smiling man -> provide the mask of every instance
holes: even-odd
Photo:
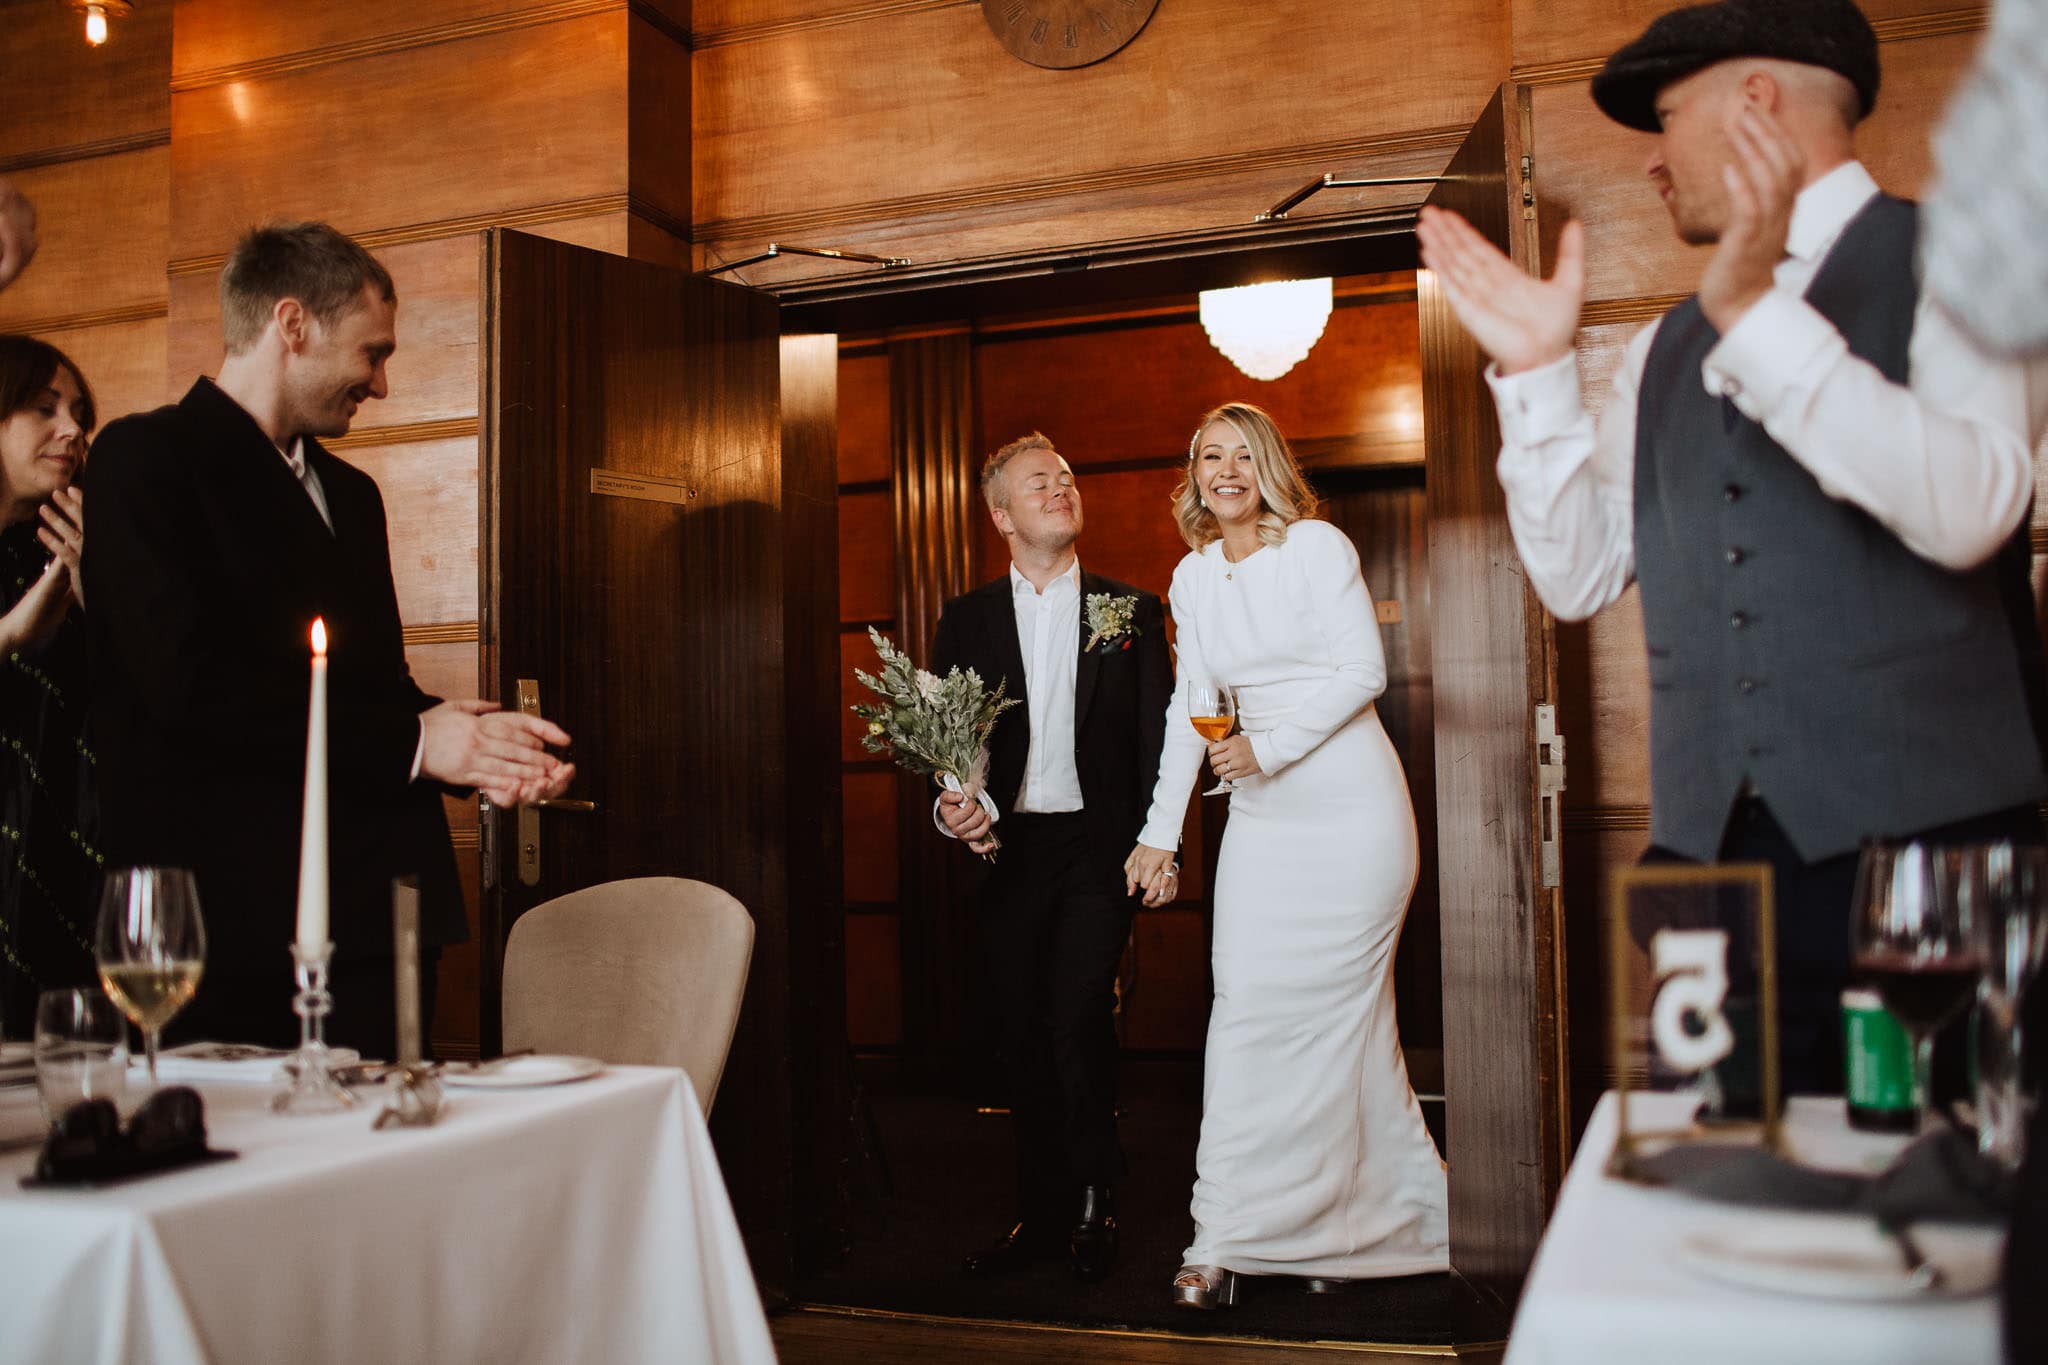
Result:
[[[1084,1282],[1110,1273],[1119,1247],[1111,1192],[1125,1171],[1115,1123],[1117,1054],[1114,982],[1135,909],[1122,866],[1143,822],[1159,763],[1172,680],[1159,598],[1081,569],[1075,548],[1084,523],[1082,496],[1071,468],[1042,433],[1003,445],[985,464],[980,487],[1011,555],[1009,573],[945,604],[936,632],[934,668],[968,667],[1021,703],[1000,717],[991,738],[987,793],[1000,817],[1000,844],[979,895],[979,936],[985,959],[984,982],[1008,1085],[1016,1149],[1017,1213],[1011,1231],[967,1261],[970,1274],[1004,1273],[1061,1254]],[[982,852],[992,827],[986,810],[949,793],[934,810],[943,831]],[[1164,904],[1178,888],[1163,874],[1143,889],[1147,905]]]
[[[109,864],[171,864],[195,871],[209,942],[198,996],[172,1027],[180,1035],[287,1046],[296,1041],[290,958],[298,865],[313,620],[323,618],[330,642],[330,859],[335,1008],[327,1038],[389,1058],[394,1031],[391,881],[407,873],[420,878],[426,1018],[439,946],[464,938],[465,924],[441,793],[477,788],[502,805],[559,795],[574,772],[546,750],[569,740],[555,725],[477,701],[439,701],[409,675],[391,570],[384,506],[375,482],[318,443],[347,432],[361,405],[387,395],[386,363],[396,347],[396,293],[388,273],[367,251],[323,223],[258,228],[236,245],[220,281],[225,355],[218,381],[200,378],[178,404],[111,423],[95,443],[92,464],[94,534],[84,556],[103,845]]]
[[[1651,696],[1652,858],[1770,862],[1776,875],[1783,1077],[1790,1092],[1843,1088],[1838,997],[1849,970],[1849,914],[1859,843],[1869,837],[2040,838],[2036,803],[2048,792],[2038,726],[2042,674],[2025,528],[2047,389],[2023,367],[1992,361],[1918,288],[1916,207],[1883,193],[1855,155],[1855,130],[1878,98],[1878,40],[1850,0],[1729,0],[1671,11],[1606,63],[1591,92],[1609,118],[1653,136],[1645,172],[1684,242],[1714,247],[1697,293],[1632,340],[1598,423],[1582,405],[1573,349],[1587,281],[1579,226],[1565,227],[1553,280],[1529,278],[1455,215],[1424,210],[1422,252],[1466,327],[1489,353],[1504,445],[1497,464],[1515,540],[1533,585],[1556,616],[1583,620],[1639,584]]]

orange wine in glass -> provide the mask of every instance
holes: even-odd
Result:
[[[1237,710],[1233,690],[1227,685],[1213,679],[1190,677],[1184,684],[1188,716],[1193,727],[1206,742],[1213,743],[1229,737],[1237,726]],[[1202,793],[1206,796],[1227,793],[1235,789],[1234,782],[1220,777],[1216,786]]]

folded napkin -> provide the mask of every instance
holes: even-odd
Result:
[[[1882,1172],[1869,1176],[1814,1169],[1758,1147],[1683,1143],[1657,1153],[1631,1158],[1632,1173],[1648,1181],[1713,1201],[1801,1210],[1866,1213],[1888,1228],[1920,1221],[2002,1224],[2010,1217],[2015,1193],[2011,1175],[1978,1152],[1972,1136],[1946,1125],[1915,1140]]]

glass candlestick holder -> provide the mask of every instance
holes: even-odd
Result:
[[[313,951],[295,942],[292,951],[297,988],[293,1008],[301,1019],[301,1042],[297,1051],[284,1062],[288,1072],[287,1088],[272,1098],[273,1111],[296,1115],[329,1114],[351,1109],[356,1097],[333,1076],[329,1050],[324,1040],[324,1021],[334,1002],[328,987],[329,965],[334,944],[326,942]]]

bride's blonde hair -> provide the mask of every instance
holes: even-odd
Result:
[[[1267,546],[1284,543],[1290,523],[1317,515],[1318,501],[1272,417],[1254,404],[1231,401],[1212,410],[1202,418],[1190,440],[1187,466],[1171,500],[1179,533],[1192,549],[1199,551],[1222,534],[1215,514],[1202,503],[1195,477],[1199,440],[1210,424],[1220,421],[1234,429],[1252,454],[1255,482],[1263,507],[1257,526],[1260,541]]]

